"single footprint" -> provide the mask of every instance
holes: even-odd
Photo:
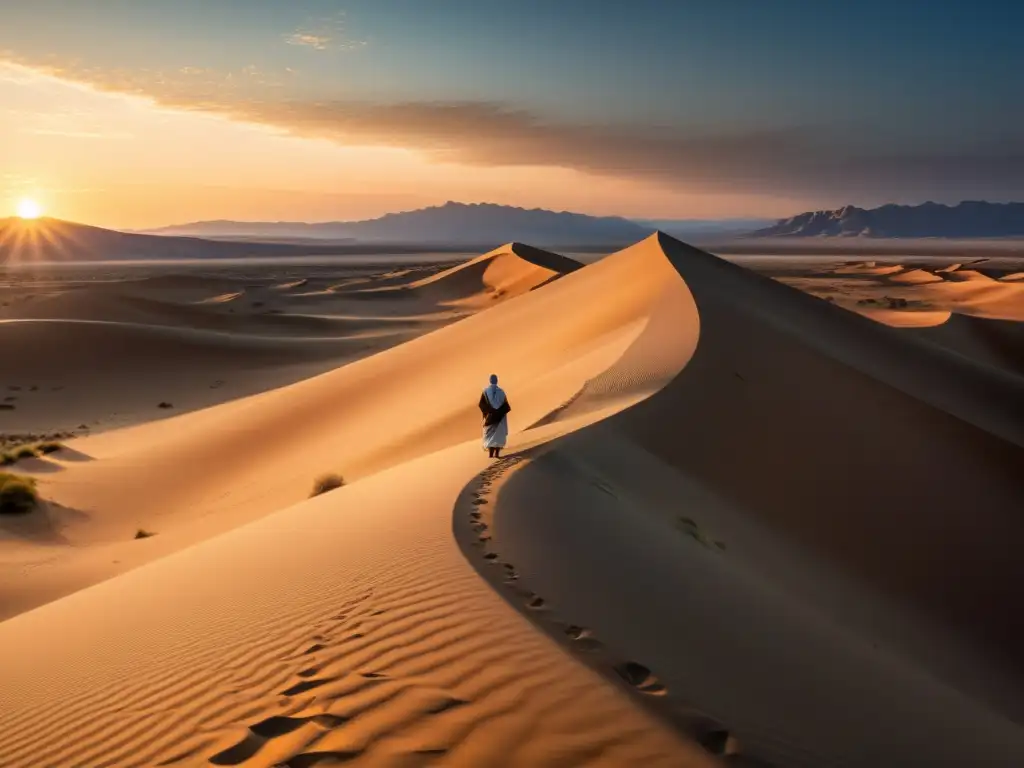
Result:
[[[624,681],[634,688],[644,693],[652,695],[662,695],[666,694],[666,688],[651,672],[646,666],[632,661],[626,661],[615,666],[615,670]]]
[[[572,647],[578,651],[596,651],[604,648],[603,643],[596,639],[590,630],[576,625],[569,625],[564,630],[566,634],[572,642]]]
[[[741,750],[739,742],[724,725],[703,713],[690,710],[672,713],[671,719],[675,721],[680,728],[688,733],[705,749],[713,754],[723,756],[738,756]]]

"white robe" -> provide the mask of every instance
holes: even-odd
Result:
[[[497,425],[483,426],[483,448],[485,449],[505,447],[508,436],[508,418],[506,414]],[[494,408],[499,408],[505,401],[506,397],[504,391],[499,387],[495,386],[484,388],[484,394],[490,404]]]

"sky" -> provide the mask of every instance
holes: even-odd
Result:
[[[778,217],[844,205],[1024,199],[1024,3],[905,0],[806,3],[798,0],[630,0],[174,0],[0,0],[0,216],[12,214],[21,197],[37,199],[49,215],[103,226],[141,228],[198,220],[352,220],[456,200],[652,218]]]

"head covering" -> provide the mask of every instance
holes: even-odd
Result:
[[[484,393],[492,408],[496,409],[501,407],[505,400],[505,393],[497,384],[498,378],[496,374],[491,374],[489,378],[491,384],[484,389]]]

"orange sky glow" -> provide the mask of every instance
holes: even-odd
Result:
[[[0,62],[0,216],[14,215],[20,199],[36,200],[48,216],[116,228],[143,228],[196,220],[223,219],[260,220],[354,220],[456,200],[467,202],[487,202],[609,215],[692,218],[751,215],[785,216],[806,206],[803,201],[744,194],[710,194],[665,187],[658,183],[594,175],[558,166],[484,166],[441,161],[419,150],[365,143],[348,145],[338,141],[291,135],[282,129],[249,123],[206,112],[162,106],[146,97],[109,92],[17,64]]]

